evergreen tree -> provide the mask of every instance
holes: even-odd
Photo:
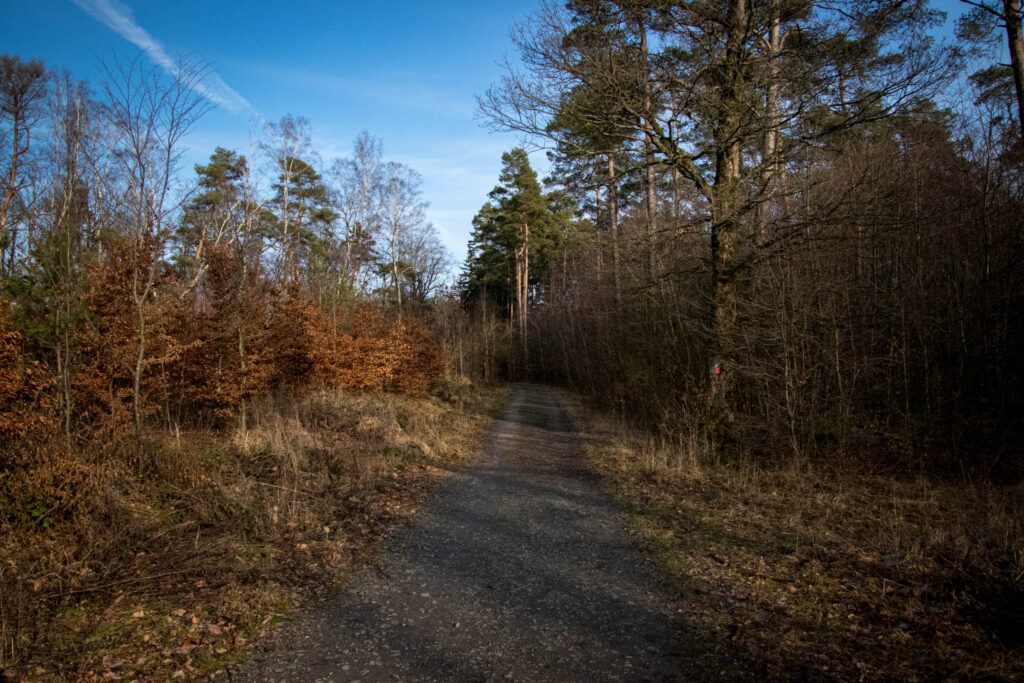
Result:
[[[281,171],[278,182],[273,185],[275,194],[270,203],[278,208],[278,238],[281,250],[280,259],[280,275],[285,278],[296,277],[304,260],[314,274],[321,274],[325,266],[324,232],[335,218],[336,214],[331,207],[329,192],[320,175],[309,163],[294,157],[287,157],[277,161]]]
[[[175,232],[179,251],[176,256],[177,266],[184,273],[194,274],[203,256],[204,249],[219,243],[242,223],[242,214],[244,210],[241,183],[248,172],[247,158],[222,147],[217,147],[207,165],[195,165],[198,182],[199,193],[186,205],[180,225]]]
[[[1003,99],[1016,101],[1019,132],[1024,136],[1024,30],[1022,26],[1023,11],[1021,0],[960,0],[970,8],[960,19],[956,37],[972,46],[975,52],[994,54],[996,46],[1000,44],[999,33],[1004,33],[1010,56],[1010,64],[993,64],[976,72],[970,77],[980,92],[980,100]]]
[[[489,194],[490,199],[475,219],[464,283],[466,297],[473,298],[486,291],[508,306],[510,319],[517,329],[525,361],[528,339],[528,312],[532,289],[542,283],[539,276],[552,261],[562,244],[562,234],[555,221],[556,215],[542,189],[524,148],[515,148],[503,155],[499,183]]]

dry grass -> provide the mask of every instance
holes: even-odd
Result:
[[[625,429],[622,424],[577,405],[574,417],[586,436],[589,454],[633,519],[635,528],[666,570],[678,597],[678,608],[695,637],[695,656],[706,657],[708,677],[821,678],[845,680],[1020,679],[1024,670],[1024,487],[965,481],[955,482],[865,474],[842,460],[806,462],[761,468],[749,462],[722,464],[706,442],[694,436],[670,443]]]
[[[238,657],[304,599],[342,583],[355,568],[369,561],[383,538],[410,517],[438,477],[473,454],[505,392],[473,389],[454,402],[386,394],[320,392],[295,401],[281,396],[253,406],[247,432],[150,433],[143,448],[114,443],[103,449],[69,449],[61,442],[26,444],[7,458],[0,485],[0,669],[12,678],[93,680],[195,678],[216,672]]]

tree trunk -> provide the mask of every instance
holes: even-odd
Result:
[[[522,244],[520,248],[517,272],[519,281],[517,294],[518,302],[519,333],[523,356],[524,370],[528,370],[528,310],[529,254],[529,223],[523,223]]]
[[[680,202],[681,198],[680,193],[680,174],[678,168],[673,168],[673,217],[676,222],[676,227],[678,227],[680,215]]]
[[[768,78],[765,97],[765,127],[762,144],[762,163],[764,175],[764,192],[758,207],[758,218],[756,222],[757,244],[765,244],[768,240],[768,215],[777,198],[781,169],[778,157],[781,135],[779,115],[779,102],[782,41],[779,10],[780,0],[772,0],[772,18],[768,42]]]
[[[13,114],[12,149],[9,172],[0,206],[0,242],[8,237],[8,219],[10,207],[14,196],[18,191],[17,174],[20,156],[29,150],[29,142],[27,138],[24,147],[19,147],[21,134],[21,117],[19,112],[16,108]],[[0,272],[7,273],[13,271],[15,248],[15,241],[12,237],[10,246],[12,255],[9,262],[6,257],[6,245],[0,246]],[[26,139],[29,133],[26,129]]]
[[[746,22],[745,0],[730,0],[725,62],[722,70],[721,83],[722,97],[714,132],[717,147],[712,212],[712,337],[713,365],[709,398],[709,423],[715,430],[734,421],[731,397],[737,359],[735,332],[737,294],[736,265],[738,230],[740,224],[739,207],[740,171],[742,159],[742,147],[737,133],[741,123],[742,72],[741,68],[743,35]]]
[[[133,412],[135,431],[135,436],[137,441],[141,439],[141,378],[145,355],[146,328],[145,323],[144,300],[137,299],[136,303],[139,326],[138,337],[138,351],[133,371]]]
[[[1003,0],[1004,10],[1004,18],[1006,27],[1018,108],[1019,123],[1021,127],[1022,137],[1024,137],[1024,33],[1022,33],[1022,21],[1021,0]]]
[[[247,384],[247,371],[245,359],[244,324],[240,324],[238,331],[238,346],[240,369],[240,382],[242,386],[242,395],[240,403],[240,427],[243,434],[247,433],[247,397],[245,393],[245,388]]]
[[[617,304],[621,304],[620,265],[620,250],[618,230],[618,202],[617,181],[615,165],[615,156],[613,152],[608,158],[609,185],[608,198],[613,255],[613,276],[615,296]]]
[[[655,258],[654,239],[656,231],[656,215],[657,203],[655,179],[655,167],[654,143],[652,135],[653,120],[653,113],[650,71],[648,59],[648,45],[646,28],[642,17],[638,17],[638,28],[639,32],[644,84],[644,95],[643,110],[645,133],[644,149],[646,170],[646,202],[648,249],[648,273],[651,283],[655,277]]]
[[[396,223],[392,232],[391,243],[392,271],[393,280],[396,296],[397,308],[400,318],[402,305],[401,296],[401,292],[397,259],[397,239],[398,227]]]

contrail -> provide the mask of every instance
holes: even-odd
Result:
[[[179,68],[177,62],[169,56],[161,43],[150,35],[146,30],[137,24],[130,8],[117,0],[71,0],[75,4],[127,40],[139,47],[157,64],[174,77],[179,76]],[[202,82],[191,82],[191,87],[212,102],[236,114],[245,110],[256,111],[249,102],[221,79],[218,75],[210,69]]]

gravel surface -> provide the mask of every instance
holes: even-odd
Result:
[[[449,478],[414,523],[398,535],[378,567],[366,570],[340,592],[293,620],[269,646],[230,675],[237,681],[519,680],[534,681],[674,680],[684,676],[677,628],[651,568],[633,548],[619,516],[588,469],[570,421],[555,392],[545,387],[518,384],[502,419],[496,421],[477,461]]]

